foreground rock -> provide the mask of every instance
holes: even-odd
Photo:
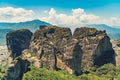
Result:
[[[6,73],[5,76],[5,78],[3,79],[8,80],[22,80],[22,78],[23,74],[29,70],[28,67],[30,64],[30,62],[26,60],[22,60],[21,58],[17,58],[16,60],[12,61],[12,62],[9,66],[9,68]]]
[[[113,42],[112,40],[113,48],[115,51],[116,57],[115,55],[116,59],[116,66],[119,67],[120,67],[120,40],[114,40]]]
[[[10,53],[12,58],[14,59],[16,57],[20,56],[22,51],[25,49],[28,49],[29,47],[30,42],[32,34],[33,33],[28,30],[24,29],[21,30],[18,30],[7,33],[6,38],[6,39],[8,50]]]

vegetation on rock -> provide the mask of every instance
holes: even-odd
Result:
[[[76,76],[72,74],[72,75],[62,70],[58,71],[49,70],[45,68],[37,68],[33,66],[30,66],[30,71],[28,71],[28,72],[24,74],[23,79],[24,80],[94,80],[92,79],[97,80],[115,80],[113,79],[118,80],[120,80],[120,69],[115,67],[113,64],[106,64],[98,68],[94,67],[90,68],[92,69],[86,70],[82,70],[83,72],[83,74],[79,76]]]

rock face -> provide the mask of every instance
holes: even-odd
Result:
[[[30,46],[30,50],[31,50],[33,54],[37,55],[37,56],[40,61],[40,67],[45,67],[49,69],[55,69],[59,68],[67,70],[70,73],[74,73],[79,74],[81,73],[80,68],[81,67],[85,68],[83,69],[88,69],[93,66],[100,66],[106,63],[113,63],[115,66],[115,56],[114,51],[112,48],[112,44],[110,43],[110,39],[107,35],[105,31],[99,31],[94,28],[77,28],[72,36],[71,31],[69,28],[61,28],[56,26],[52,26],[50,27],[45,27],[39,30],[38,30],[33,34]]]
[[[6,75],[4,79],[7,80],[22,80],[22,77],[24,73],[28,71],[28,67],[30,64],[30,62],[26,60],[21,60],[23,59],[19,58],[15,60],[9,65],[9,68],[6,73]]]
[[[32,50],[32,53],[35,53],[40,61],[41,64],[40,67],[45,67],[49,69],[56,69],[60,68],[65,69],[71,73],[76,72],[76,73],[80,73],[80,67],[81,52],[80,45],[78,44],[76,39],[72,39],[72,37],[71,30],[68,28],[62,28],[54,26],[50,26],[52,27],[46,27],[39,30],[34,33],[31,41],[32,41],[30,46],[30,50]],[[78,50],[78,52],[75,51]],[[77,65],[78,65],[80,66],[76,66]],[[77,55],[77,59],[76,57]]]
[[[24,64],[21,62],[26,61],[25,60],[29,61],[32,64],[37,67],[43,68],[53,69],[51,70],[63,69],[69,72],[70,73],[81,74],[81,67],[84,69],[88,69],[91,67],[96,66],[100,66],[107,63],[111,63],[115,65],[116,65],[115,60],[115,56],[114,51],[111,44],[110,39],[107,35],[105,31],[99,31],[94,28],[77,28],[74,33],[73,36],[70,29],[68,28],[63,28],[55,26],[50,26],[48,27],[44,26],[38,30],[32,35],[33,34],[31,32],[27,30],[19,31],[8,33],[6,37],[7,39],[7,44],[9,51],[10,53],[11,51],[12,57],[22,56],[21,57],[22,61],[17,63]],[[20,72],[17,72],[22,74],[18,75],[16,72],[16,76],[21,76],[26,70],[26,69],[21,73],[21,69],[21,65],[18,71]],[[17,68],[17,65],[15,65],[14,68]],[[29,46],[29,49],[25,49],[28,48]],[[31,38],[31,34],[32,36],[32,38]],[[31,39],[31,43],[30,40],[30,38]],[[30,47],[29,45],[30,42]]]
[[[7,33],[6,38],[6,39],[8,50],[10,53],[12,58],[14,59],[16,57],[20,56],[22,51],[25,49],[28,49],[29,47],[30,42],[32,34],[33,33],[28,30],[24,29],[21,30],[18,30]]]
[[[115,56],[114,51],[112,47],[112,44],[110,43],[110,39],[105,32],[106,31],[98,31],[94,28],[77,28],[74,33],[73,36],[75,38],[79,41],[79,45],[81,45],[82,53],[82,60],[81,67],[85,68],[83,69],[88,69],[93,66],[100,66],[106,63],[113,63],[115,66]]]
[[[116,57],[115,55],[116,61],[116,66],[119,67],[120,67],[120,40],[115,40],[113,41],[112,42],[113,48],[115,51]]]

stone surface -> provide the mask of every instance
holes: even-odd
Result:
[[[7,64],[9,55],[7,48],[7,46],[0,46],[0,65],[4,66],[5,65]]]
[[[116,66],[120,68],[120,40],[116,40],[112,41],[113,48],[115,52],[116,56],[115,54],[116,62]]]
[[[80,45],[79,45],[77,40],[76,39],[72,39],[72,37],[71,30],[68,28],[62,28],[54,26],[50,26],[52,27],[46,27],[39,30],[34,33],[31,42],[32,40],[30,47],[30,51],[31,49],[32,53],[35,53],[40,61],[41,65],[41,67],[45,67],[51,69],[57,69],[59,68],[64,69],[71,73],[81,73],[80,70],[81,55],[82,54]]]
[[[17,54],[15,53],[19,51],[21,52],[16,56],[20,56],[22,60],[23,61],[27,60],[30,64],[32,64],[37,67],[42,68],[46,68],[54,70],[63,69],[67,71],[72,74],[73,73],[77,74],[77,75],[81,74],[81,67],[84,69],[88,69],[94,66],[96,66],[98,67],[104,64],[109,63],[116,65],[115,60],[115,54],[111,44],[110,39],[107,35],[105,31],[99,31],[94,28],[87,28],[85,27],[76,29],[73,35],[72,34],[70,29],[68,28],[63,28],[55,26],[50,26],[48,27],[44,26],[35,32],[33,35],[30,33],[28,37],[27,33],[23,33],[26,35],[23,35],[23,34],[12,37],[13,35],[13,33],[12,33],[11,37],[9,32],[9,37],[7,34],[7,40],[9,52],[13,51],[12,52],[12,57]],[[26,44],[22,44],[21,37],[25,37],[23,38],[23,42],[26,42]],[[27,48],[29,47],[30,48],[28,49],[26,49],[25,45],[27,45]],[[18,69],[19,73],[21,71],[20,69],[22,68],[18,68],[19,70]],[[30,47],[28,44],[27,42],[29,42],[30,42],[30,43]],[[31,43],[30,40],[30,38],[31,38]],[[32,35],[32,38],[30,36]],[[17,49],[14,48],[17,47]]]
[[[81,67],[85,69],[89,69],[91,67],[96,66],[100,66],[106,63],[113,63],[115,66],[115,56],[114,51],[112,47],[112,44],[110,43],[110,39],[107,35],[105,31],[99,31],[94,28],[77,28],[74,33],[73,36],[73,37],[79,41],[79,45],[81,46],[82,52],[82,60]]]
[[[32,32],[28,31],[30,30],[23,29],[22,30],[18,30],[7,33],[6,38],[6,40],[9,53],[10,51],[11,56],[13,59],[21,55],[21,52],[25,49],[29,48],[30,40],[31,40]]]
[[[71,31],[69,28],[61,28],[56,26],[52,26],[50,27],[45,27],[37,31],[33,34],[30,46],[30,50],[31,50],[33,54],[37,55],[38,59],[39,59],[41,64],[45,66],[44,67],[51,69],[55,69],[59,68],[64,69],[71,73],[81,74],[80,73],[80,67],[85,68],[83,69],[88,69],[91,67],[96,66],[100,66],[107,63],[113,63],[115,66],[115,56],[114,51],[110,42],[110,38],[107,35],[105,31],[99,31],[94,28],[77,28],[72,36]]]
[[[22,78],[23,74],[29,70],[28,67],[30,65],[29,61],[25,60],[20,59],[22,58],[17,58],[16,60],[12,61],[12,62],[9,66],[8,70],[7,71],[4,79],[7,80],[22,80]]]

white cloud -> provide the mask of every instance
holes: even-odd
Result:
[[[31,10],[26,10],[22,8],[18,8],[8,7],[2,7],[4,8],[0,8],[0,22],[17,22],[29,20],[33,19],[34,12]]]
[[[80,8],[74,9],[72,9],[70,14],[69,15],[64,13],[57,13],[57,11],[53,8],[52,8],[49,10],[44,10],[43,12],[44,16],[43,16],[39,18],[40,15],[43,13],[41,12],[38,13],[42,13],[38,15],[34,11],[30,10],[28,10],[21,8],[7,7],[3,7],[1,8],[0,9],[0,22],[18,22],[30,20],[37,18],[38,18],[41,20],[43,20],[49,22],[49,23],[61,26],[67,26],[69,27],[74,26],[78,27],[83,26],[89,24],[105,24],[113,26],[120,26],[120,19],[116,18],[117,17],[113,17],[106,19],[104,17],[104,19],[99,16],[93,14],[89,14],[85,12],[85,10]]]
[[[44,10],[44,13],[48,13],[48,10]]]
[[[76,17],[78,17],[84,14],[85,14],[84,11],[84,9],[79,8],[77,9],[72,9],[72,15]]]
[[[105,24],[113,26],[118,26],[120,22],[120,19],[116,18],[117,17],[112,17],[108,19],[104,19],[99,16],[97,16],[93,14],[88,14],[84,11],[85,10],[80,8],[76,9],[72,9],[71,12],[71,14],[70,15],[61,13],[58,14],[56,10],[53,8],[52,8],[47,12],[45,12],[49,15],[45,17],[42,17],[41,19],[56,25],[69,26],[67,27],[72,26],[77,26],[75,27],[80,26],[81,26],[89,24]]]

